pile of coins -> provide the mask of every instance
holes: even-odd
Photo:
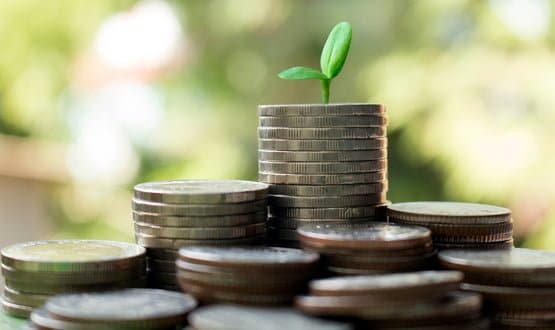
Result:
[[[325,265],[330,273],[344,275],[355,275],[398,272],[420,270],[431,267],[436,253],[432,245],[430,230],[424,227],[408,225],[399,225],[376,222],[363,224],[306,225],[298,229],[298,235],[303,249],[310,251],[317,252],[321,255]]]
[[[187,245],[229,245],[262,243],[265,238],[265,232],[267,212],[267,199],[268,185],[263,183],[237,180],[179,180],[142,183],[135,186],[132,206],[136,240],[138,244],[147,248],[148,279],[150,287],[173,290],[177,290],[175,262],[178,248]]]
[[[352,276],[310,281],[310,295],[296,297],[296,306],[304,312],[312,315],[332,317],[348,317],[361,319],[360,328],[371,329],[488,329],[489,322],[481,318],[480,312],[482,304],[480,295],[455,291],[458,287],[463,277],[461,272],[441,271],[420,272],[399,274]]]
[[[70,329],[91,330],[102,329],[106,330],[127,329],[176,329],[179,325],[180,329],[186,322],[188,313],[197,306],[196,300],[189,295],[161,290],[149,289],[129,289],[102,293],[74,294],[60,295],[48,300],[43,308],[35,310],[30,316],[31,322],[30,329],[66,330]]]
[[[434,246],[439,249],[454,249],[458,248],[477,249],[504,249],[513,247],[513,223],[510,210],[502,207],[482,204],[452,202],[408,202],[389,205],[387,211],[390,221],[398,223],[426,226],[432,231]]]
[[[211,303],[216,302],[261,305],[273,305],[290,303],[295,295],[303,291],[308,281],[315,276],[317,270],[318,254],[295,249],[274,247],[185,247],[180,249],[177,264],[178,271],[177,276],[179,283],[184,291],[191,294],[204,303]]]
[[[295,229],[301,225],[314,222],[323,223],[366,222],[384,218],[387,187],[387,141],[386,132],[387,120],[384,105],[360,104],[313,104],[309,105],[289,105],[259,106],[259,181],[270,184],[268,233],[276,245],[289,246],[294,247],[298,245]]]
[[[485,311],[491,318],[496,329],[555,329],[555,252],[515,248],[510,250],[480,251],[476,250],[444,250],[439,253],[440,262],[446,268],[459,270],[465,273],[462,289],[482,294],[485,302]]]
[[[42,305],[50,297],[57,294],[68,292],[86,292],[131,287],[140,287],[145,285],[145,249],[137,245],[119,242],[84,240],[61,240],[57,241],[39,241],[16,244],[1,249],[2,263],[2,273],[5,279],[4,296],[2,302],[5,311],[11,315],[24,318],[28,317],[32,310]]]
[[[331,321],[308,316],[292,308],[280,307],[259,307],[232,305],[213,305],[200,308],[189,315],[188,319],[191,327],[196,330],[228,330],[232,329],[251,330],[351,330],[354,328],[349,324],[335,321]]]

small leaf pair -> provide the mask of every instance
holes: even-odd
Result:
[[[317,79],[321,80],[322,99],[324,103],[329,103],[329,93],[331,80],[341,72],[348,54],[352,37],[352,30],[351,25],[347,22],[341,22],[332,29],[323,48],[320,61],[321,71],[311,68],[298,66],[287,69],[279,73],[278,76],[283,79],[293,80],[310,79]]]

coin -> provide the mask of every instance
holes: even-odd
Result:
[[[171,249],[151,248],[147,248],[147,254],[148,258],[164,260],[168,261],[175,261],[178,257],[178,249]]]
[[[291,241],[298,240],[298,238],[296,230],[292,229],[284,229],[272,227],[268,227],[268,236],[273,239],[286,240]]]
[[[254,236],[235,239],[204,239],[192,240],[182,239],[160,238],[155,236],[138,233],[135,233],[137,243],[143,246],[150,248],[173,249],[177,249],[183,246],[188,245],[231,245],[254,244],[260,243],[263,239],[263,235]]]
[[[185,228],[156,226],[143,223],[135,222],[135,232],[141,234],[150,235],[162,238],[193,239],[191,240],[208,239],[229,239],[242,238],[250,236],[259,235],[265,233],[265,222],[243,226],[219,228],[193,228],[189,227]]]
[[[359,257],[327,255],[324,259],[329,266],[353,269],[362,269],[384,271],[393,272],[422,270],[431,267],[431,260],[436,256],[436,252],[433,251],[423,255],[402,257],[389,257],[375,258],[371,257],[363,258]]]
[[[483,204],[451,202],[409,202],[407,203],[395,203],[388,207],[388,215],[395,218],[408,221],[412,220],[416,221],[425,219],[426,222],[440,222],[465,224],[482,223],[491,223],[507,222],[511,220],[511,214],[510,210],[501,207]]]
[[[304,244],[306,245],[302,248],[307,251],[320,253],[320,254],[329,258],[331,256],[335,256],[339,258],[347,258],[355,260],[360,259],[364,260],[365,259],[380,258],[384,259],[391,258],[397,258],[419,256],[426,255],[434,251],[434,247],[431,240],[425,243],[427,244],[406,248],[393,248],[385,250],[369,250],[353,251],[352,249],[344,248],[330,248],[320,244],[316,244],[310,241],[310,245]]]
[[[344,219],[368,217],[372,217],[378,215],[380,212],[381,205],[355,207],[333,208],[324,207],[322,208],[296,208],[274,207],[270,205],[269,208],[270,216],[298,218],[319,219],[317,220],[326,219]]]
[[[247,213],[238,215],[208,216],[195,217],[191,216],[168,216],[137,212],[133,212],[133,217],[134,221],[153,225],[171,227],[201,227],[205,228],[216,227],[231,227],[252,224],[262,222],[266,219],[266,211],[264,210],[254,213]]]
[[[513,221],[490,224],[475,224],[471,225],[454,223],[456,224],[433,223],[422,221],[421,222],[407,221],[389,217],[390,221],[397,223],[401,223],[425,226],[431,230],[433,235],[451,237],[461,237],[484,236],[499,234],[512,234],[513,225]]]
[[[228,215],[252,213],[264,211],[267,205],[267,199],[250,202],[223,204],[172,204],[156,203],[133,199],[132,204],[133,210],[138,212],[153,213],[161,215],[180,216],[209,216]]]
[[[387,178],[387,174],[384,170],[379,172],[358,173],[352,174],[320,175],[305,175],[283,174],[259,173],[259,180],[269,183],[274,184],[313,185],[329,185],[352,184],[362,184],[366,183],[371,184],[384,182]]]
[[[268,226],[283,229],[296,229],[299,227],[309,224],[333,224],[354,223],[363,223],[375,221],[378,221],[378,219],[373,217],[360,218],[340,219],[315,219],[297,218],[275,217],[269,217],[267,222]]]
[[[318,163],[325,162],[351,162],[368,161],[383,160],[387,158],[387,150],[383,149],[367,150],[341,151],[284,151],[264,150],[260,149],[258,153],[259,157],[259,161],[284,162],[314,162]],[[386,167],[383,165],[382,169]]]
[[[383,114],[386,110],[384,105],[378,104],[354,103],[348,104],[335,103],[337,104],[298,104],[276,105],[259,105],[258,110],[259,116],[276,116],[280,117],[285,116],[331,116],[336,115],[347,116],[364,115],[362,116]]]
[[[4,288],[4,299],[10,302],[15,304],[33,307],[38,307],[44,304],[49,297],[49,295],[28,293],[18,291],[6,286]]]
[[[153,289],[127,289],[125,290],[99,293],[71,294],[62,295],[51,298],[45,305],[46,310],[56,317],[71,321],[90,323],[95,323],[100,326],[107,323],[112,326],[143,328],[159,328],[175,326],[185,322],[187,314],[197,306],[196,299],[186,294]]]
[[[444,236],[436,235],[432,235],[434,242],[451,244],[449,243],[460,244],[486,244],[502,242],[512,239],[512,230],[511,232],[501,233],[496,233],[480,235],[466,236],[452,236],[442,235]]]
[[[153,259],[149,259],[148,262],[148,267],[151,272],[175,272],[176,270],[175,261],[161,260]]]
[[[475,250],[444,250],[439,253],[439,260],[444,267],[451,269],[463,271],[470,280],[478,281],[482,278],[487,279],[484,283],[491,281],[496,281],[496,284],[503,285],[528,286],[555,286],[555,251],[550,251],[534,250],[519,248],[514,248],[509,250],[489,250],[485,251]]]
[[[307,196],[309,197],[280,195],[269,195],[268,203],[274,207],[289,207],[300,208],[323,207],[345,207],[368,206],[375,204],[380,204],[385,202],[387,198],[385,193],[381,193],[377,194],[358,195],[344,196],[329,196],[323,197],[319,196],[315,197]]]
[[[380,171],[386,169],[387,165],[387,161],[383,159],[382,160],[368,161],[342,162],[323,162],[319,163],[307,162],[279,162],[259,161],[259,172],[290,174],[335,174],[348,173],[371,172]]]
[[[64,273],[109,271],[133,267],[144,263],[145,249],[141,246],[121,242],[90,240],[52,240],[50,241],[38,241],[15,244],[4,248],[1,251],[3,265],[19,270],[33,272],[51,272]]]
[[[325,185],[320,186],[310,185],[299,185],[277,184],[272,184],[269,192],[273,195],[309,196],[339,196],[360,195],[380,193],[388,191],[388,185],[387,181],[375,183],[363,184]]]
[[[258,127],[258,137],[262,139],[342,139],[367,139],[384,137],[386,134],[386,128],[383,126],[374,126],[371,127],[325,128],[296,128],[274,127]]]
[[[510,249],[514,247],[513,239],[511,239],[506,241],[489,243],[473,243],[475,244],[467,243],[445,243],[437,241],[434,243],[437,248],[442,250],[449,249],[466,249],[493,250],[497,250]]]
[[[393,247],[397,248],[415,246],[423,244],[430,240],[431,235],[429,229],[419,226],[399,225],[383,223],[370,223],[366,224],[323,225],[307,225],[296,230],[302,243],[306,242],[308,243],[313,242],[325,244],[331,247],[362,249],[388,249]]]
[[[33,309],[32,307],[17,304],[9,302],[2,298],[1,303],[4,311],[9,315],[20,318],[28,318]]]
[[[472,284],[465,283],[460,287],[464,290],[482,294],[487,303],[491,305],[491,308],[506,310],[520,311],[537,309],[542,310],[555,309],[555,288],[538,288],[516,287],[511,287],[484,285]]]
[[[30,316],[31,323],[39,329],[61,329],[84,330],[98,330],[98,324],[94,324],[80,323],[74,322],[58,319],[53,316],[44,309],[41,308],[33,310]],[[117,326],[112,326],[108,324],[104,325],[102,329],[107,330],[116,330]]]
[[[268,185],[263,183],[250,181],[238,180],[175,180],[171,181],[162,181],[142,183],[134,186],[134,197],[139,200],[164,203],[195,204],[209,204],[238,203],[264,199],[268,190]]]
[[[387,138],[383,137],[384,138],[359,139],[353,139],[329,140],[325,139],[317,140],[307,140],[277,139],[259,139],[258,141],[260,149],[265,150],[300,151],[339,151],[362,150],[367,150],[387,148]]]
[[[179,251],[180,258],[185,261],[209,265],[213,265],[225,267],[254,269],[263,268],[278,268],[279,270],[294,269],[301,267],[312,267],[318,262],[318,254],[295,249],[268,247],[218,247],[198,246],[182,247]]]
[[[231,329],[254,330],[280,330],[285,329],[298,330],[346,330],[353,329],[351,325],[336,321],[332,321],[315,318],[305,315],[292,308],[280,307],[274,308],[251,306],[225,305],[213,305],[200,308],[189,315],[189,322],[196,330],[227,330]]]
[[[305,117],[301,116],[295,117],[291,116],[285,117],[281,117],[259,116],[259,125],[262,127],[280,127],[303,128],[315,128],[338,127],[363,127],[382,126],[387,125],[387,117],[382,115],[371,115],[367,116],[321,116]]]
[[[82,284],[76,284],[62,283],[50,284],[34,281],[25,281],[17,279],[13,279],[5,278],[5,285],[16,291],[27,293],[46,295],[52,295],[70,292],[87,292],[98,291],[113,290],[118,288],[143,287],[146,282],[146,277],[141,278],[129,279],[122,281],[104,283]]]

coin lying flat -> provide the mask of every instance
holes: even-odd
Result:
[[[142,183],[134,186],[134,195],[136,199],[154,202],[169,203],[202,204],[238,203],[264,199],[268,189],[268,185],[259,182],[239,180],[175,180],[173,181],[162,181]]]
[[[373,206],[352,207],[334,208],[325,207],[321,208],[297,208],[275,207],[270,205],[269,209],[271,217],[272,216],[314,219],[344,219],[370,217],[377,216],[383,208],[383,205],[378,204]]]
[[[222,204],[173,204],[155,203],[141,200],[133,199],[132,204],[133,210],[139,212],[152,213],[161,215],[178,216],[209,216],[228,215],[252,213],[264,211],[267,205],[267,199],[250,202]]]
[[[268,201],[273,207],[294,207],[299,208],[322,207],[346,207],[367,206],[384,203],[387,199],[385,193],[378,193],[380,194],[357,195],[345,196],[307,197],[280,195],[270,195]]]
[[[274,184],[308,185],[331,185],[354,184],[363,184],[384,183],[387,179],[387,173],[384,171],[379,171],[377,172],[373,172],[349,174],[323,175],[306,175],[284,174],[276,174],[259,172],[259,180],[269,183]]]
[[[398,225],[383,223],[370,223],[366,224],[324,225],[309,225],[301,227],[297,231],[301,242],[309,244],[312,242],[326,244],[329,246],[346,247],[358,249],[374,248],[377,249],[387,249],[393,247],[407,247],[422,244],[431,239],[431,234],[428,228],[417,226]]]
[[[137,266],[144,262],[145,250],[142,246],[120,242],[91,240],[54,240],[50,241],[37,241],[17,244],[6,247],[1,250],[3,265],[22,271],[37,272],[56,272],[65,273],[95,271],[107,271]]]
[[[387,117],[382,115],[371,115],[367,116],[324,116],[304,117],[300,116],[296,117],[291,116],[285,117],[281,117],[259,116],[259,125],[262,127],[280,127],[303,128],[315,128],[338,127],[367,127],[387,125]]]
[[[189,315],[189,322],[195,329],[202,330],[229,330],[233,329],[238,330],[280,330],[284,329],[299,330],[342,330],[353,329],[349,324],[315,318],[305,315],[294,309],[290,308],[269,308],[232,305],[214,305],[201,308],[195,311]]]
[[[268,139],[259,139],[259,148],[263,150],[299,151],[340,151],[381,149],[387,147],[387,138],[372,138],[370,139],[352,139],[330,140],[325,139],[317,140]]]
[[[234,239],[263,234],[265,231],[265,222],[243,226],[219,228],[190,228],[168,227],[156,226],[143,223],[135,222],[135,232],[147,235],[151,235],[162,238],[193,239],[193,240],[204,239]]]
[[[386,134],[386,128],[383,126],[375,126],[371,127],[325,128],[296,128],[274,127],[258,127],[258,137],[264,139],[367,139],[379,137],[384,137]]]
[[[437,248],[441,250],[450,249],[462,249],[469,250],[467,249],[490,250],[505,250],[514,248],[514,243],[513,238],[505,241],[500,242],[486,243],[444,243],[437,240],[434,244]]]
[[[160,238],[152,235],[148,235],[139,233],[135,233],[135,237],[138,244],[149,248],[166,249],[177,249],[183,246],[190,245],[239,245],[260,243],[263,239],[264,235],[259,235],[234,239],[199,239],[195,240],[189,239]]]
[[[2,299],[1,302],[2,307],[5,312],[9,315],[20,318],[28,318],[33,309],[33,307],[22,305],[21,305],[7,301],[6,299]]]
[[[84,330],[94,330],[98,329],[98,324],[94,324],[80,323],[68,321],[57,319],[54,317],[46,310],[41,308],[42,309],[35,309],[30,315],[31,324],[39,329],[61,329]],[[102,326],[104,330],[114,330],[118,329],[117,326],[107,324]]]
[[[149,289],[128,289],[117,291],[98,293],[74,294],[61,295],[50,299],[45,306],[46,310],[56,317],[71,321],[93,323],[100,325],[107,323],[113,326],[143,328],[158,328],[175,326],[184,322],[187,314],[197,306],[196,300],[189,295],[161,290]]]
[[[388,184],[386,180],[385,182],[362,184],[325,185],[321,186],[309,185],[299,185],[277,184],[271,185],[270,192],[273,195],[307,196],[340,196],[359,195],[372,194],[386,192],[388,189]]]
[[[168,216],[137,212],[133,212],[133,220],[137,222],[150,224],[155,226],[178,227],[197,227],[208,228],[215,227],[219,228],[224,227],[231,227],[259,223],[265,221],[266,215],[266,211],[264,210],[254,213],[249,213],[237,215],[211,216],[203,216],[199,217],[189,216]]]
[[[555,309],[555,289],[551,288],[537,288],[515,287],[510,287],[483,285],[465,283],[460,287],[466,291],[476,292],[482,294],[485,300],[490,304],[492,308],[503,310],[521,311],[530,310],[544,310]]]
[[[298,104],[276,105],[259,105],[258,110],[259,116],[276,116],[280,117],[285,116],[330,116],[337,115],[346,116],[383,114],[386,110],[385,106],[380,104],[373,104],[357,103],[345,104],[337,103],[335,104]]]
[[[511,220],[511,213],[509,209],[501,207],[483,204],[452,202],[409,202],[405,203],[397,203],[393,204],[388,207],[388,215],[394,218],[405,220],[414,220],[416,221],[424,219],[428,222],[440,222],[445,221],[448,223],[490,223],[507,222]]]
[[[374,221],[378,221],[378,218],[372,217],[361,218],[341,219],[314,219],[298,218],[276,217],[269,217],[267,223],[269,227],[284,229],[296,229],[305,225],[310,224],[338,224],[340,225],[346,223],[365,223]]]
[[[259,157],[259,161],[280,162],[314,162],[318,163],[325,162],[351,162],[370,161],[383,160],[387,158],[387,149],[344,151],[284,151],[264,150],[260,149],[258,152]]]
[[[259,161],[259,172],[290,174],[335,174],[348,173],[371,172],[378,171],[386,169],[387,162],[384,158],[380,160],[368,161],[338,162],[286,162],[264,161]]]
[[[513,226],[513,221],[503,222],[491,224],[475,224],[471,225],[454,223],[456,224],[435,223],[425,222],[404,221],[396,218],[389,217],[389,220],[396,223],[419,225],[427,227],[431,230],[433,235],[451,237],[461,237],[484,236],[498,234],[512,234]]]

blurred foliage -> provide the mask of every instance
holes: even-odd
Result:
[[[163,97],[165,117],[157,132],[143,138],[148,142],[135,146],[141,162],[136,177],[125,186],[64,186],[51,192],[52,212],[61,229],[56,236],[104,237],[132,240],[132,225],[129,213],[132,183],[148,180],[191,177],[257,179],[256,104],[319,102],[319,89],[311,82],[290,82],[277,79],[277,72],[293,63],[316,67],[326,33],[337,21],[348,20],[353,26],[353,38],[349,59],[342,74],[334,83],[331,102],[377,102],[387,104],[390,118],[389,137],[389,198],[394,201],[443,199],[493,203],[513,207],[520,243],[534,247],[555,248],[555,197],[554,146],[555,100],[551,88],[555,86],[553,44],[555,40],[552,25],[542,36],[524,40],[505,23],[495,9],[496,1],[443,0],[404,1],[353,0],[349,1],[237,0],[170,1],[182,20],[188,43],[185,63],[155,81],[154,86]],[[40,139],[52,139],[72,143],[61,103],[70,86],[75,59],[88,48],[99,24],[113,13],[133,7],[134,1],[73,1],[3,0],[0,6],[0,132]]]

